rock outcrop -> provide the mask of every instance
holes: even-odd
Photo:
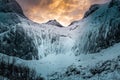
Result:
[[[38,52],[37,47],[36,47],[32,38],[33,37],[28,36],[27,32],[25,31],[24,26],[20,26],[17,24],[21,23],[21,20],[18,18],[22,17],[20,18],[24,18],[26,19],[21,8],[15,0],[0,0],[0,53],[6,54],[10,56],[13,56],[28,60],[37,59],[38,59]]]

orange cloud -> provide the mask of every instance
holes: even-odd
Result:
[[[28,18],[29,17],[32,20],[36,22],[43,23],[41,22],[45,22],[52,19],[56,19],[57,20],[64,25],[68,25],[73,21],[81,19],[84,15],[84,14],[86,11],[90,6],[93,2],[96,3],[99,2],[100,4],[101,0],[97,0],[97,2],[94,2],[96,0],[18,0],[18,2],[22,5],[24,12]],[[105,0],[102,0],[102,2],[105,2]]]

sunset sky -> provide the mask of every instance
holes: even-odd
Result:
[[[49,21],[47,20],[51,20],[55,19],[61,23],[63,25],[69,25],[72,21],[79,20],[83,17],[84,13],[87,11],[90,6],[90,5],[98,3],[100,4],[103,3],[110,1],[111,0],[17,0],[23,9],[24,12],[27,17],[36,22],[41,23]]]

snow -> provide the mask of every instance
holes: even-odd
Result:
[[[41,64],[42,65],[37,66],[36,70],[37,69],[38,69],[39,66],[40,70],[38,70],[38,73],[41,73],[46,76],[47,75],[49,75],[55,72],[58,72],[65,69],[70,65],[71,65],[71,63],[75,62],[75,57],[73,56],[61,54],[57,55],[50,54],[52,55],[50,55],[39,61]]]
[[[52,54],[48,56],[41,60],[40,59],[40,63],[41,63],[43,64],[39,66],[42,66],[40,67],[40,71],[37,71],[43,73],[45,75],[46,73],[46,75],[50,73],[48,72],[56,72],[56,70],[63,69],[63,70],[67,68],[69,66],[73,64],[78,65],[78,66],[81,65],[84,67],[89,66],[93,66],[97,63],[103,61],[103,62],[107,60],[111,60],[118,57],[120,54],[120,43],[118,44],[117,44],[107,49],[101,51],[100,53],[90,54],[84,55],[86,54],[81,54],[81,55],[76,57],[73,55],[64,55],[66,54],[52,55]],[[80,61],[80,62],[78,61],[79,59]],[[37,67],[39,67],[38,65]],[[47,69],[47,73],[46,71]]]
[[[38,49],[39,57],[42,58],[50,54],[65,54],[70,53],[68,54],[74,53],[71,50],[75,42],[76,41],[72,38],[71,37],[69,28],[64,28],[66,27],[61,28],[57,26],[45,24],[40,24],[34,23],[30,21],[20,17],[21,23],[20,23],[15,26],[22,26],[24,29],[26,33],[27,34],[31,37],[33,38],[34,42],[36,45]]]
[[[27,19],[23,18],[19,16],[20,22],[16,24],[13,26],[14,28],[19,26],[20,27],[24,28],[25,31],[28,36],[32,38],[34,42],[37,47],[39,55],[39,60],[29,60],[29,61],[18,58],[17,57],[9,56],[6,55],[1,53],[0,56],[1,59],[3,55],[6,62],[10,59],[11,64],[13,59],[17,60],[16,61],[16,65],[20,64],[23,65],[29,66],[31,68],[35,69],[37,73],[46,78],[48,78],[48,76],[53,74],[57,72],[57,73],[61,73],[61,74],[65,72],[69,66],[74,65],[78,67],[78,66],[82,66],[82,68],[86,70],[86,73],[88,69],[95,67],[97,63],[106,62],[104,61],[115,59],[119,56],[120,56],[120,43],[113,43],[113,45],[108,45],[110,46],[105,47],[106,45],[101,47],[102,46],[96,46],[100,44],[98,41],[99,40],[101,39],[101,35],[103,36],[102,40],[103,42],[107,40],[108,36],[107,36],[109,32],[111,29],[110,23],[111,19],[116,18],[116,19],[112,22],[115,23],[115,21],[118,21],[117,27],[118,29],[119,19],[118,17],[120,16],[117,10],[119,10],[115,7],[108,10],[108,7],[109,3],[102,5],[101,6],[97,11],[86,18],[76,22],[68,27],[63,27],[61,28],[55,25],[43,24],[38,24]],[[82,80],[82,78],[81,77],[76,75],[76,76],[65,77],[64,80]],[[6,17],[11,14],[4,15],[3,13],[0,13],[1,16],[5,16],[1,18],[4,24],[5,24],[4,17],[8,23]],[[108,77],[114,73],[110,73],[106,76]],[[4,35],[7,31],[1,34],[0,35],[0,36]],[[116,28],[116,26],[112,26],[112,29]],[[99,76],[95,75],[95,79],[96,78]],[[99,32],[102,31],[101,28],[103,28],[103,32]],[[89,49],[93,51],[90,52]],[[95,48],[96,51],[95,52],[94,49]],[[109,13],[109,15],[108,16],[108,11]],[[114,13],[112,12],[113,10],[114,12]],[[90,79],[92,80],[94,78]],[[104,23],[104,28],[103,26]],[[105,43],[100,43],[103,44]],[[98,48],[98,52],[97,50]]]
[[[92,54],[80,54],[82,55],[75,57],[77,56],[72,55],[62,54],[54,55],[56,54],[51,54],[44,58],[40,60],[34,60],[28,61],[17,58],[13,57],[11,55],[10,59],[13,60],[13,58],[17,59],[16,60],[16,65],[18,65],[19,64],[28,66],[36,70],[39,76],[40,73],[42,76],[47,78],[47,76],[56,72],[60,73],[65,71],[70,65],[74,65],[79,66],[81,65],[83,67],[89,67],[87,68],[93,67],[99,62],[103,62],[109,60],[111,60],[118,57],[119,55],[120,57],[120,43],[117,44],[107,49],[105,49],[98,53]],[[9,59],[7,55],[0,54],[1,55],[0,57],[4,56],[4,60],[9,61],[6,59]],[[75,79],[76,78],[72,77],[73,78]],[[79,77],[79,79],[81,78]],[[78,79],[78,78],[77,78],[76,80]]]
[[[120,55],[120,43],[118,44],[117,44],[109,48],[105,49],[98,53],[90,54],[86,54],[88,55],[81,54],[79,60],[80,58],[80,63],[82,66],[86,66],[89,65],[93,66],[97,63],[102,61],[103,62],[107,60],[111,60],[115,58],[118,58],[116,57]]]

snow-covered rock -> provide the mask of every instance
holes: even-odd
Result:
[[[21,8],[15,0],[1,0],[0,3],[0,52],[11,56],[15,56],[20,57],[20,58],[29,60],[30,59],[38,59],[38,51],[31,37],[29,37],[25,30],[22,28],[25,26],[22,26],[16,25],[21,22],[19,17],[27,19],[24,15]]]
[[[63,26],[56,20],[48,20],[50,21],[46,22],[46,24],[52,25],[60,27],[65,27]]]
[[[30,53],[31,54],[38,54],[39,58],[45,57],[46,56],[50,54],[73,54],[77,55],[85,53],[93,53],[98,52],[103,49],[107,48],[115,44],[116,43],[120,42],[120,36],[118,35],[120,32],[119,26],[120,22],[119,19],[120,15],[119,6],[114,0],[114,5],[112,0],[110,3],[108,3],[100,5],[93,5],[88,12],[86,12],[85,16],[82,20],[78,21],[76,21],[72,24],[66,28],[64,27],[61,28],[60,26],[62,26],[55,20],[51,20],[46,23],[42,24],[38,24],[29,20],[26,18],[19,15],[18,16],[18,12],[17,12],[13,12],[16,11],[10,5],[10,8],[12,8],[12,13],[10,13],[9,11],[6,13],[3,12],[5,11],[1,11],[0,15],[1,17],[0,21],[2,25],[7,26],[13,26],[14,23],[15,29],[19,29],[17,27],[20,27],[25,35],[31,39],[28,39],[28,40],[30,44],[29,47],[27,45],[27,50],[31,50]],[[10,1],[2,1],[4,2],[11,3],[9,2],[14,2],[14,0]],[[24,40],[27,41],[25,37],[22,37],[24,42]],[[10,18],[11,14],[15,16],[16,17],[11,17]],[[30,46],[31,44],[33,47],[32,51]],[[23,12],[21,10],[22,9],[18,8],[20,11],[19,12]],[[13,49],[13,51],[17,51],[14,49]],[[19,30],[17,31],[19,34]],[[14,52],[11,54],[16,53]],[[28,51],[26,54],[29,53]],[[112,7],[109,6],[112,5]],[[7,18],[8,16],[8,20]],[[68,45],[69,43],[69,47]]]
[[[1,58],[4,54],[6,55],[4,59],[7,60],[10,58],[15,58],[16,62],[15,66],[16,65],[23,65],[22,63],[26,64],[24,65],[29,65],[30,68],[34,68],[38,74],[39,75],[40,74],[47,79],[51,80],[55,79],[56,80],[89,80],[98,80],[98,78],[105,80],[110,79],[110,75],[114,74],[115,71],[117,78],[118,80],[119,78],[119,74],[118,72],[119,68],[120,44],[120,7],[119,5],[120,1],[118,0],[113,0],[109,3],[98,5],[93,5],[90,9],[85,15],[85,17],[81,20],[73,22],[70,26],[66,27],[62,27],[57,21],[53,20],[43,24],[39,24],[32,21],[28,19],[21,13],[21,9],[17,8],[18,10],[14,9],[11,4],[8,10],[2,6],[8,6],[8,3],[14,2],[16,0],[1,0],[0,4],[5,3],[7,4],[1,5],[0,6],[0,53],[2,53],[0,57]],[[33,59],[37,59],[39,58],[41,60],[31,60]],[[95,53],[93,54],[86,54],[88,53]],[[28,60],[23,60],[23,59],[27,59]],[[104,76],[104,78],[101,77]]]
[[[23,17],[25,17],[23,13],[22,9],[19,5],[15,0],[0,0],[0,12],[8,13],[13,12],[18,14],[22,16]]]
[[[86,13],[90,15],[88,16],[83,19],[79,21],[78,21],[72,25],[70,26],[73,31],[77,36],[78,38],[76,40],[76,44],[74,48],[75,49],[76,49],[77,54],[84,53],[93,53],[98,52],[103,49],[105,49],[115,44],[116,43],[120,42],[120,34],[119,36],[120,32],[120,8],[118,3],[120,2],[119,0],[118,1],[113,3],[111,7],[108,6],[110,6],[112,2],[100,5],[99,4],[99,8],[96,9],[96,5],[92,6],[93,7],[89,9],[91,10]]]

